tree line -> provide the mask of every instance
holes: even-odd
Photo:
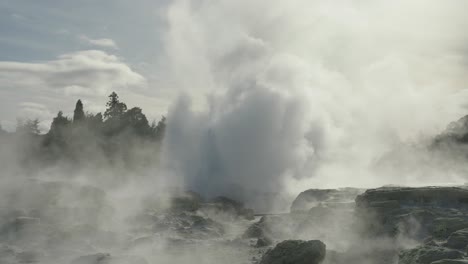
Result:
[[[77,100],[72,118],[65,116],[61,110],[53,119],[49,130],[44,134],[40,134],[39,119],[28,119],[24,121],[18,121],[16,132],[8,133],[0,128],[0,137],[10,136],[21,140],[16,140],[17,153],[21,153],[22,164],[53,163],[61,161],[71,161],[78,164],[83,163],[124,161],[126,163],[133,164],[137,161],[146,160],[150,157],[142,157],[134,154],[144,149],[153,149],[149,155],[153,155],[163,139],[167,120],[164,116],[157,122],[150,123],[140,107],[135,107],[128,109],[127,105],[119,99],[118,93],[112,92],[108,97],[104,113],[92,113],[86,112],[82,100]]]

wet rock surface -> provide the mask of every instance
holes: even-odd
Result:
[[[112,256],[111,254],[105,253],[99,253],[95,254],[89,255],[79,257],[72,261],[71,264],[148,264],[148,262],[142,258],[134,256]]]
[[[464,187],[434,187],[412,188],[387,187],[369,190],[356,198],[356,213],[362,224],[358,226],[367,237],[375,239],[385,237],[395,243],[395,248],[399,253],[398,263],[406,264],[431,263],[463,263],[467,259],[465,250],[467,243],[468,207],[468,190]],[[413,248],[405,244],[414,244]]]
[[[464,228],[466,229],[459,230],[455,232],[454,232],[448,237],[447,242],[443,245],[447,247],[460,250],[464,250],[468,245],[468,228]]]
[[[142,208],[116,222],[116,217],[121,217],[109,203],[104,191],[94,187],[50,182],[31,181],[24,184],[30,189],[19,194],[10,193],[11,201],[0,202],[0,263],[94,264],[157,263],[233,263],[246,264],[289,263],[362,264],[437,264],[468,263],[468,190],[464,187],[430,187],[418,188],[386,187],[364,191],[350,188],[331,190],[311,190],[301,193],[291,207],[291,213],[256,215],[241,203],[226,197],[206,199],[193,192],[180,192],[169,197],[157,196],[143,203]],[[19,195],[27,195],[33,198],[26,201],[18,200]],[[82,194],[85,198],[78,202]]]
[[[324,205],[330,207],[344,207],[353,206],[356,196],[364,192],[366,190],[355,188],[343,188],[341,189],[313,189],[307,190],[299,194],[297,198],[293,202],[290,209],[292,211],[307,211],[311,209],[320,205]]]
[[[436,246],[421,246],[416,248],[402,251],[399,258],[399,263],[404,264],[430,264],[437,261],[444,260],[454,260],[463,258],[463,253],[458,251]]]
[[[259,264],[317,264],[322,263],[325,257],[326,253],[326,245],[322,242],[318,240],[307,241],[295,240],[287,240],[277,244],[273,249],[269,251],[265,254]]]

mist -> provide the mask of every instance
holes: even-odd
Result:
[[[409,251],[424,247],[443,248],[460,260],[468,258],[465,248],[451,248],[450,239],[456,232],[468,228],[467,156],[468,128],[468,30],[468,2],[461,0],[331,1],[201,0],[175,0],[164,4],[157,12],[160,43],[155,71],[160,87],[152,87],[152,80],[143,74],[147,69],[110,54],[126,47],[110,38],[92,38],[80,33],[79,40],[109,51],[81,51],[67,54],[97,54],[75,61],[74,55],[59,56],[57,60],[31,63],[0,62],[0,79],[6,82],[10,93],[15,85],[26,94],[34,94],[28,85],[36,83],[40,86],[36,95],[51,85],[54,99],[62,88],[66,94],[54,119],[48,106],[32,102],[21,104],[31,107],[18,121],[16,132],[0,130],[0,262],[70,264],[229,263],[273,264],[267,257],[284,242],[321,240],[326,247],[314,263],[423,264],[419,262],[399,262],[415,255]],[[149,94],[164,94],[169,86],[171,96],[156,99],[168,106],[160,116],[149,111],[162,107],[144,105],[144,96],[132,94],[132,90],[150,90]],[[145,109],[123,103],[129,98],[140,99]],[[115,88],[122,98],[112,91],[104,108],[96,104]],[[70,96],[76,96],[75,111],[71,111]],[[20,76],[31,71],[30,79]]]

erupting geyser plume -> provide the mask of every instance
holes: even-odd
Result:
[[[424,168],[431,165],[424,159],[414,159],[406,165],[413,168],[404,171],[397,168],[388,175],[374,168],[381,158],[406,144],[419,144],[441,132],[450,120],[455,120],[466,113],[467,86],[466,43],[468,39],[463,29],[468,25],[468,20],[462,10],[468,6],[464,1],[356,1],[333,3],[326,1],[299,1],[275,1],[175,1],[168,9],[168,31],[165,37],[167,57],[175,81],[187,93],[173,105],[169,113],[170,124],[166,147],[167,162],[183,175],[189,187],[208,194],[243,191],[247,193],[292,191],[296,194],[304,184],[320,187],[353,186],[375,186],[385,184],[416,184]],[[433,177],[424,176],[427,184],[439,182],[447,174]],[[425,155],[424,151],[411,150],[406,156]],[[460,182],[464,176],[455,174],[451,180]]]

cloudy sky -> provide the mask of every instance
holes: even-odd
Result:
[[[30,117],[42,120],[42,128],[47,129],[51,118],[60,110],[70,114],[77,99],[81,98],[85,103],[86,109],[91,112],[101,111],[110,92],[115,90],[129,106],[141,106],[150,117],[158,119],[165,111],[174,91],[166,81],[161,81],[161,58],[162,54],[161,33],[165,29],[164,14],[168,0],[139,0],[135,1],[113,0],[86,0],[78,1],[40,0],[0,0],[0,122],[4,128],[11,130],[15,128],[17,118]]]

